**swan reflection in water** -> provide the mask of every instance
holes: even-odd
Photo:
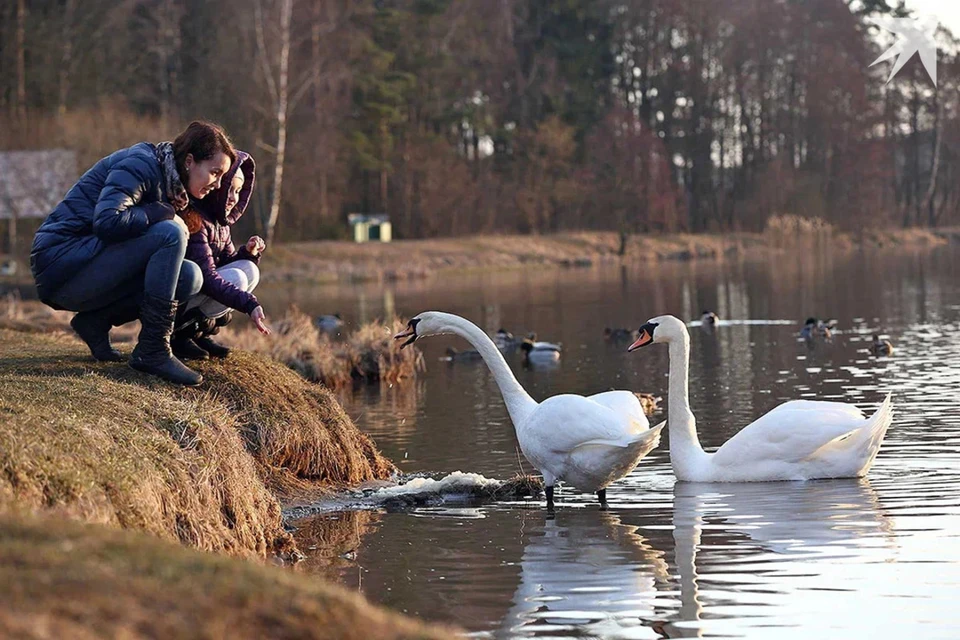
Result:
[[[711,634],[743,633],[745,624],[811,627],[808,617],[830,609],[834,605],[819,606],[818,599],[837,598],[851,569],[845,558],[858,558],[858,564],[888,562],[897,556],[892,523],[882,509],[875,492],[864,478],[802,482],[717,484],[677,483],[674,487],[674,558],[680,594],[679,609],[667,615],[665,620],[650,624],[663,638],[702,637],[706,619]]]
[[[701,637],[707,624],[709,635],[741,635],[745,624],[781,624],[778,616],[788,610],[791,616],[808,612],[784,600],[805,589],[843,589],[844,558],[872,555],[881,563],[896,556],[890,524],[867,480],[835,480],[800,483],[675,484],[671,541],[669,511],[657,508],[640,512],[599,512],[587,509],[558,511],[556,520],[546,522],[542,535],[530,536],[522,555],[520,583],[502,630],[504,637],[549,635],[553,637]],[[804,622],[798,617],[787,617],[787,626]],[[637,525],[625,524],[620,518],[643,522]],[[823,590],[819,598],[836,597]]]
[[[636,626],[653,615],[657,585],[666,586],[669,570],[662,551],[655,550],[637,531],[638,527],[623,524],[615,513],[585,509],[565,509],[558,512],[555,519],[547,519],[542,530],[528,537],[521,559],[520,583],[514,595],[513,604],[503,623],[504,637],[541,635],[549,629],[549,635],[567,635],[583,629],[599,637],[615,634],[628,624]]]

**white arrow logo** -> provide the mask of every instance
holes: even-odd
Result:
[[[896,43],[870,65],[871,67],[879,63],[898,56],[887,82],[891,81],[915,53],[919,53],[922,64],[936,87],[937,83],[937,45],[934,37],[940,22],[934,18],[926,16],[920,19],[904,18],[893,18],[887,17],[872,19],[874,23],[884,29],[900,36]]]

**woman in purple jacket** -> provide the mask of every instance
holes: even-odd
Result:
[[[225,357],[230,350],[209,338],[230,320],[230,309],[236,309],[249,315],[262,334],[270,335],[263,310],[253,292],[259,282],[259,261],[266,244],[259,236],[253,236],[238,251],[232,242],[230,227],[240,219],[249,203],[254,184],[255,164],[251,155],[237,149],[237,158],[223,177],[220,188],[204,197],[185,218],[190,234],[185,257],[199,265],[203,278],[201,290],[186,303],[171,342],[174,353],[181,359],[205,359],[210,356]]]

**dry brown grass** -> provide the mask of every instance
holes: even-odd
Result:
[[[464,272],[478,270],[586,266],[603,263],[638,262],[699,258],[714,259],[742,250],[744,244],[760,246],[759,236],[751,242],[748,234],[702,235],[683,234],[655,235],[634,234],[630,237],[625,257],[619,256],[620,234],[609,232],[566,232],[548,235],[481,236],[360,244],[332,241],[287,244],[274,249],[265,257],[264,274],[267,279],[307,281],[385,281],[428,277],[442,271]]]
[[[490,497],[499,500],[505,500],[529,497],[537,497],[543,494],[544,485],[542,477],[532,475],[524,473],[519,473],[514,476],[503,483],[491,492]]]
[[[344,342],[335,342],[317,328],[312,319],[294,306],[274,326],[275,332],[270,336],[263,336],[251,326],[241,329],[224,329],[218,339],[239,350],[260,353],[286,365],[310,381],[322,383],[330,388],[341,388],[356,381],[392,383],[413,378],[425,368],[421,351],[414,347],[402,350],[391,337],[404,328],[405,322],[396,318],[387,323],[371,322],[361,327]],[[73,335],[69,322],[74,314],[68,311],[56,311],[37,301],[24,301],[14,293],[0,298],[0,328],[33,333],[62,332]],[[140,328],[138,321],[111,330],[111,339],[117,344],[134,343]]]
[[[805,217],[789,214],[772,215],[767,219],[763,234],[764,238],[777,248],[787,249],[813,245],[827,245],[835,235],[835,229],[829,222],[817,217]]]
[[[0,331],[0,509],[26,508],[32,511],[50,511],[69,517],[139,529],[192,547],[241,555],[287,554],[293,551],[292,541],[282,528],[280,506],[262,482],[241,438],[237,417],[207,393],[181,394],[167,384],[138,384],[140,376],[125,367],[88,364],[80,346],[70,339]]]
[[[368,381],[379,381],[391,383],[413,378],[425,366],[421,351],[413,346],[401,350],[401,343],[394,340],[394,336],[406,327],[406,321],[396,318],[386,323],[376,322],[369,323],[359,328],[348,340],[351,356],[353,377]]]
[[[68,638],[288,638],[353,640],[456,637],[455,630],[425,625],[367,604],[361,596],[311,577],[284,570],[188,550],[132,532],[115,531],[94,525],[79,525],[50,518],[38,519],[6,516],[0,517],[0,596],[5,604],[0,612],[0,636],[29,639]]]
[[[269,485],[286,499],[293,499],[295,494],[319,484],[328,489],[340,488],[373,479],[385,479],[393,473],[394,466],[381,455],[369,438],[357,429],[330,391],[319,385],[309,383],[296,373],[259,355],[247,352],[235,352],[226,360],[201,363],[196,365],[205,377],[203,388],[224,404],[237,419],[248,448],[261,465]]]
[[[0,149],[27,149],[61,147],[73,150],[77,153],[77,176],[105,156],[117,150],[145,140],[173,140],[187,123],[172,122],[165,126],[163,120],[157,116],[147,115],[116,100],[110,99],[99,104],[69,110],[63,116],[35,111],[29,112],[25,122],[15,118],[12,113],[0,113]]]
[[[293,547],[281,524],[280,505],[268,487],[284,500],[391,475],[393,468],[365,435],[358,431],[328,391],[306,381],[287,368],[255,354],[237,353],[225,361],[198,364],[207,381],[199,389],[185,390],[135,372],[123,365],[93,362],[78,339],[62,334],[36,335],[0,329],[0,511],[25,507],[33,511],[52,511],[75,518],[140,529],[199,548],[243,555],[292,554]]]
[[[74,314],[68,311],[58,311],[36,301],[23,301],[17,293],[11,293],[0,298],[0,328],[4,328],[24,332],[39,333],[60,330],[70,330],[69,323]]]
[[[401,350],[392,337],[404,328],[405,323],[397,318],[387,323],[373,322],[361,327],[344,342],[334,342],[317,328],[313,319],[293,306],[280,321],[275,323],[273,336],[263,336],[252,327],[221,332],[221,341],[235,348],[260,353],[285,364],[309,380],[322,383],[331,388],[340,388],[354,381],[378,382],[394,382],[415,377],[418,372],[423,370],[424,362],[421,352],[415,348]]]

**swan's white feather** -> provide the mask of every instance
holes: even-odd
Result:
[[[842,403],[798,400],[782,404],[743,428],[722,446],[712,458],[715,465],[724,466],[741,464],[757,458],[774,459],[789,463],[796,463],[805,459],[825,443],[850,431],[864,426],[866,420],[861,410],[854,406]]]

